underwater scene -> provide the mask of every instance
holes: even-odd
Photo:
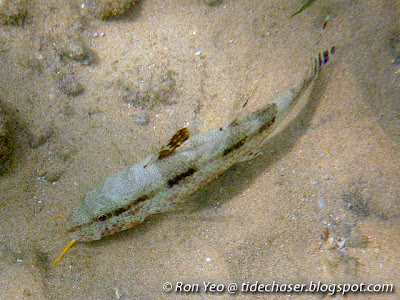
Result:
[[[400,1],[389,0],[0,0],[0,299],[399,299],[400,274]]]

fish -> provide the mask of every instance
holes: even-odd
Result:
[[[81,200],[73,210],[66,223],[66,230],[71,238],[70,242],[53,264],[56,265],[59,260],[76,241],[89,242],[126,230],[141,223],[150,215],[172,211],[179,209],[185,205],[192,194],[224,172],[235,163],[255,157],[256,150],[287,116],[295,105],[302,94],[311,84],[323,65],[328,62],[330,55],[335,53],[335,46],[321,53],[305,69],[298,82],[274,100],[255,111],[244,114],[244,107],[248,104],[248,99],[239,113],[224,126],[191,136],[189,130],[185,127],[179,130],[159,152],[150,155],[138,162],[107,178],[97,187],[89,191]]]

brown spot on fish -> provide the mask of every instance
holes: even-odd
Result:
[[[142,202],[149,199],[153,197],[153,195],[151,194],[147,195],[144,195],[135,200],[134,203],[135,204]]]
[[[158,160],[161,160],[173,154],[178,147],[190,137],[190,135],[189,130],[185,127],[181,129],[170,139],[170,140],[167,146],[160,150],[158,157]]]
[[[135,221],[131,222],[131,223],[127,225],[127,228],[133,227],[143,222],[138,221]]]
[[[238,149],[244,145],[247,138],[246,136],[245,138],[241,140],[235,144],[224,150],[224,151],[222,155],[222,156],[226,156],[227,155],[233,151],[237,150]]]
[[[110,229],[107,225],[102,231],[101,234],[102,237],[109,235],[114,234],[120,231],[122,231],[122,226],[118,224],[112,224]]]
[[[120,208],[114,211],[113,214],[114,216],[118,216],[123,213],[129,210],[135,205],[139,203],[149,199],[153,197],[155,195],[151,194],[146,194],[148,195],[144,195],[138,198],[133,201],[128,205]]]
[[[267,122],[262,126],[260,128],[260,132],[267,130],[275,123],[276,117],[275,115],[274,115],[271,120]]]
[[[278,112],[278,107],[275,103],[268,107],[270,118],[270,120],[265,120],[264,124],[260,127],[259,131],[262,132],[266,130],[272,126],[273,125],[274,125],[276,119],[276,115]]]
[[[141,209],[141,208],[142,207],[138,206],[133,210],[129,210],[127,213],[127,215],[134,215],[138,213]],[[133,208],[133,205],[132,206]]]
[[[118,216],[123,213],[129,209],[129,207],[123,207],[121,208],[120,208],[115,211],[114,212],[114,216]]]
[[[198,170],[194,168],[189,168],[188,170],[182,173],[177,175],[168,181],[168,186],[171,187],[176,184],[177,184],[182,180],[187,177],[192,175]]]

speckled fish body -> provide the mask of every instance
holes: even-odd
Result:
[[[132,227],[142,222],[150,215],[174,210],[185,204],[187,198],[203,186],[256,149],[287,115],[301,94],[310,84],[322,65],[328,61],[329,51],[324,51],[305,72],[297,84],[275,100],[260,109],[249,114],[240,120],[236,118],[223,127],[215,129],[190,137],[186,127],[176,133],[168,145],[158,153],[154,154],[108,178],[96,188],[88,192],[75,208],[67,222],[67,229],[72,239],[79,241],[88,241],[97,240],[103,237]],[[330,53],[334,53],[333,47]]]

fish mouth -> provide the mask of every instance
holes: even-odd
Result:
[[[69,233],[74,233],[80,231],[82,231],[82,226],[77,226],[73,227],[67,227],[66,232]]]

